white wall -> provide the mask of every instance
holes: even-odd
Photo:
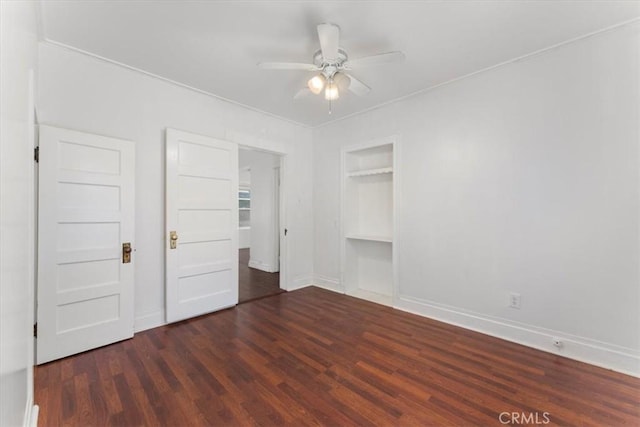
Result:
[[[307,129],[170,83],[141,73],[44,42],[39,48],[40,62],[39,119],[41,123],[132,140],[136,142],[136,240],[135,244],[136,282],[135,302],[136,330],[157,326],[164,321],[164,169],[164,129],[169,127],[233,141],[240,144],[284,153],[286,163],[288,203],[286,208],[287,226],[291,230],[288,239],[286,286],[290,289],[309,283],[312,270],[312,198],[308,189],[311,184],[311,132]]]
[[[251,182],[250,175],[250,170],[247,168],[240,168],[239,175],[239,186],[242,187],[250,187]],[[239,156],[241,159],[243,151],[244,152],[246,152],[246,150],[240,150],[239,152]]]
[[[33,405],[33,341],[32,337],[34,289],[34,218],[33,105],[33,79],[28,76],[36,71],[37,45],[36,16],[33,2],[4,2],[0,3],[1,46],[0,51],[0,91],[1,95],[0,116],[0,346],[0,426],[22,425],[29,422]]]
[[[251,180],[251,222],[250,245],[250,255],[249,266],[268,272],[279,272],[278,256],[275,243],[279,236],[275,228],[277,210],[275,204],[275,192],[274,169],[280,166],[280,157],[272,154],[253,150],[240,150],[241,164],[249,165]]]
[[[250,247],[251,230],[250,227],[246,226],[247,227],[239,227],[239,229],[238,234],[239,232],[238,241],[238,248],[241,249],[249,249]]]
[[[340,147],[393,134],[400,134],[399,231],[395,244],[399,257],[399,295],[398,307],[583,360],[640,375],[639,196],[639,24],[635,23],[458,81],[412,97],[314,130],[315,282],[342,292],[339,267]],[[508,308],[508,294],[513,291],[521,294],[521,310]],[[565,347],[557,351],[551,344],[552,335],[564,339]]]

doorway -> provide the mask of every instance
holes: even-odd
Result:
[[[280,252],[281,208],[281,171],[282,155],[240,147],[238,157],[239,189],[238,193],[239,237],[239,303],[245,302],[278,294],[284,292],[281,286],[281,261]]]

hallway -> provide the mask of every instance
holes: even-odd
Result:
[[[250,258],[250,248],[239,249],[239,304],[268,296],[275,295],[284,292],[279,286],[279,273],[270,273],[248,267],[248,263]]]

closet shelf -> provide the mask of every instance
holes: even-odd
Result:
[[[354,234],[350,234],[345,236],[347,239],[358,240],[372,241],[381,242],[391,243],[393,240],[391,236],[380,236],[372,235]]]
[[[357,177],[373,175],[382,174],[392,173],[394,168],[390,167],[385,167],[383,168],[379,168],[362,170],[350,172],[346,175],[349,177]]]

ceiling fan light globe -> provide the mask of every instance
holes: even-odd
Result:
[[[322,74],[320,74],[311,78],[308,82],[308,86],[310,91],[316,95],[320,94],[323,89],[324,88],[326,79],[325,78]]]
[[[342,73],[336,73],[333,78],[334,83],[340,91],[345,91],[349,88],[351,81],[351,79],[346,75]]]
[[[338,87],[334,84],[331,84],[326,87],[325,92],[325,99],[330,101],[337,100],[339,97],[339,91]]]

